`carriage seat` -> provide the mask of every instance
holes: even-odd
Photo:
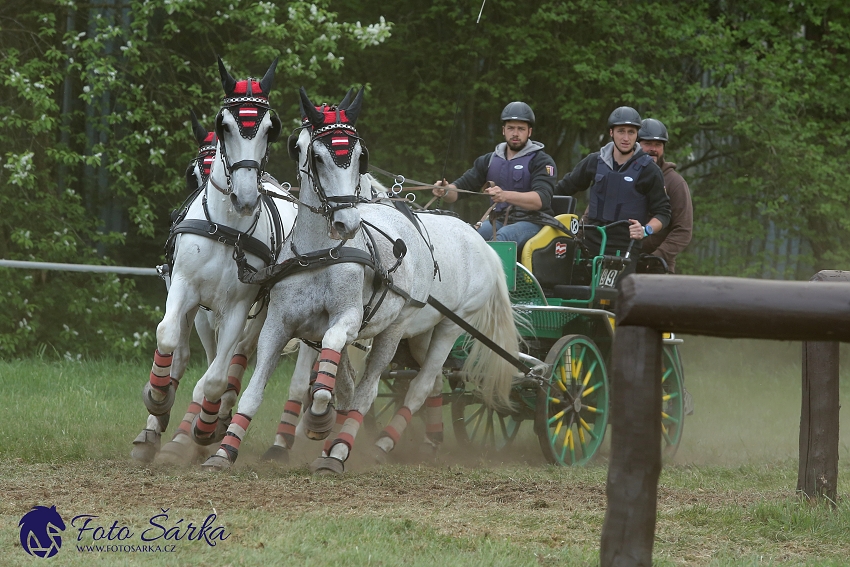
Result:
[[[551,203],[551,207],[556,217],[560,215],[575,215],[576,201],[575,197],[571,196],[556,195],[552,197]]]
[[[535,276],[543,290],[551,290],[558,285],[571,283],[576,258],[577,244],[574,234],[566,233],[551,226],[545,226],[524,245],[520,262]],[[555,217],[567,228],[578,226],[578,217],[574,214],[560,214]],[[572,207],[575,208],[574,198]]]

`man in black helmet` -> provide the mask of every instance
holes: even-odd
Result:
[[[663,258],[670,272],[675,272],[675,260],[677,255],[686,248],[692,238],[693,220],[693,208],[688,184],[676,170],[676,164],[665,160],[664,156],[668,135],[665,125],[657,119],[648,118],[643,120],[637,139],[643,151],[650,155],[662,171],[666,189],[671,204],[671,221],[664,229],[648,236],[642,243],[642,252]]]
[[[640,148],[636,141],[641,122],[640,116],[634,108],[624,106],[614,110],[609,117],[608,124],[611,141],[597,152],[592,153],[579,162],[573,170],[557,183],[555,190],[556,195],[572,195],[579,191],[590,189],[588,210],[585,216],[588,223],[594,225],[602,225],[622,220],[630,221],[629,227],[620,226],[609,229],[605,254],[624,253],[632,239],[636,241],[632,251],[633,256],[640,250],[640,241],[648,235],[662,230],[670,222],[670,203],[664,188],[663,174],[651,157]],[[592,253],[597,253],[601,245],[600,233],[595,229],[585,230],[585,240]],[[633,271],[635,265],[632,261],[626,271]]]
[[[508,104],[501,113],[505,141],[496,146],[495,150],[476,159],[472,167],[450,185],[445,179],[434,183],[440,187],[433,189],[434,194],[445,198],[449,204],[457,199],[457,192],[453,190],[480,191],[487,181],[492,181],[494,185],[483,190],[489,195],[494,206],[490,219],[483,222],[477,231],[486,239],[491,240],[495,229],[495,240],[517,242],[518,250],[540,230],[542,214],[552,216],[551,201],[556,178],[556,168],[553,159],[543,151],[544,144],[530,139],[535,120],[532,109],[524,102],[515,101]]]

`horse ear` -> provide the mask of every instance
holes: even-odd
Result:
[[[205,140],[208,133],[205,128],[201,125],[196,116],[192,108],[190,110],[192,121],[193,133],[199,145],[203,144]]]
[[[340,110],[345,110],[350,103],[351,103],[351,99],[354,92],[354,88],[350,88],[342,100],[337,106]]]
[[[363,97],[365,88],[361,87],[354,99],[348,107],[344,109],[346,112],[346,116],[351,124],[354,125],[355,124],[361,110],[362,106]]]
[[[225,67],[220,57],[217,57],[218,64],[220,75],[221,80],[225,95],[230,95],[233,91],[236,85],[236,81],[229,73]]]
[[[324,114],[315,109],[315,105],[310,100],[303,86],[299,90],[302,112],[307,117],[311,124],[316,125],[320,125],[324,123]]]
[[[275,71],[276,67],[278,63],[278,58],[275,58],[264,76],[260,82],[260,86],[264,95],[268,97],[270,93],[273,83]]]

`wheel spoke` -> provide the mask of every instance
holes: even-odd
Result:
[[[565,369],[563,365],[559,365],[558,369],[559,371],[559,378],[556,382],[557,387],[564,392],[568,391],[567,390],[567,386],[566,373]]]
[[[481,424],[482,416],[485,409],[483,405],[477,409],[470,418],[469,422],[474,422],[470,436],[470,440],[476,439],[477,437],[478,430]]]

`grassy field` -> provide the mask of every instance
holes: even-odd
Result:
[[[0,473],[4,491],[0,503],[0,565],[28,565],[44,561],[25,554],[18,541],[18,522],[34,505],[56,506],[68,526],[55,565],[245,565],[291,563],[317,565],[595,565],[598,561],[598,544],[605,511],[605,459],[579,470],[546,466],[529,427],[525,427],[511,453],[474,455],[455,446],[451,431],[437,460],[422,461],[412,444],[400,447],[397,463],[376,467],[368,457],[369,437],[363,432],[345,478],[311,477],[306,466],[320,448],[302,445],[288,468],[256,462],[272,440],[284,398],[289,367],[284,364],[267,390],[266,403],[252,423],[234,470],[217,476],[197,470],[138,465],[129,460],[130,442],[144,425],[145,413],[139,397],[150,363],[60,363],[37,361],[0,362],[4,414],[10,426],[0,429]],[[836,509],[802,503],[795,496],[800,406],[800,344],[717,340],[686,336],[683,352],[687,386],[695,398],[696,412],[687,419],[679,454],[662,472],[654,558],[657,565],[850,565],[850,435],[840,440],[839,502]],[[93,540],[89,530],[79,543],[69,519],[84,514],[99,516],[91,525],[125,527],[135,534],[125,541]],[[143,545],[140,535],[146,529],[171,535],[150,543],[174,546],[174,551],[78,551],[74,545]],[[211,513],[226,538],[214,547],[186,536],[189,521],[199,526]],[[177,413],[182,413],[201,368],[191,367],[178,394]],[[842,374],[842,406],[850,403],[850,373]],[[149,521],[164,510],[170,515],[154,529]],[[850,416],[842,413],[841,430],[850,432]]]

